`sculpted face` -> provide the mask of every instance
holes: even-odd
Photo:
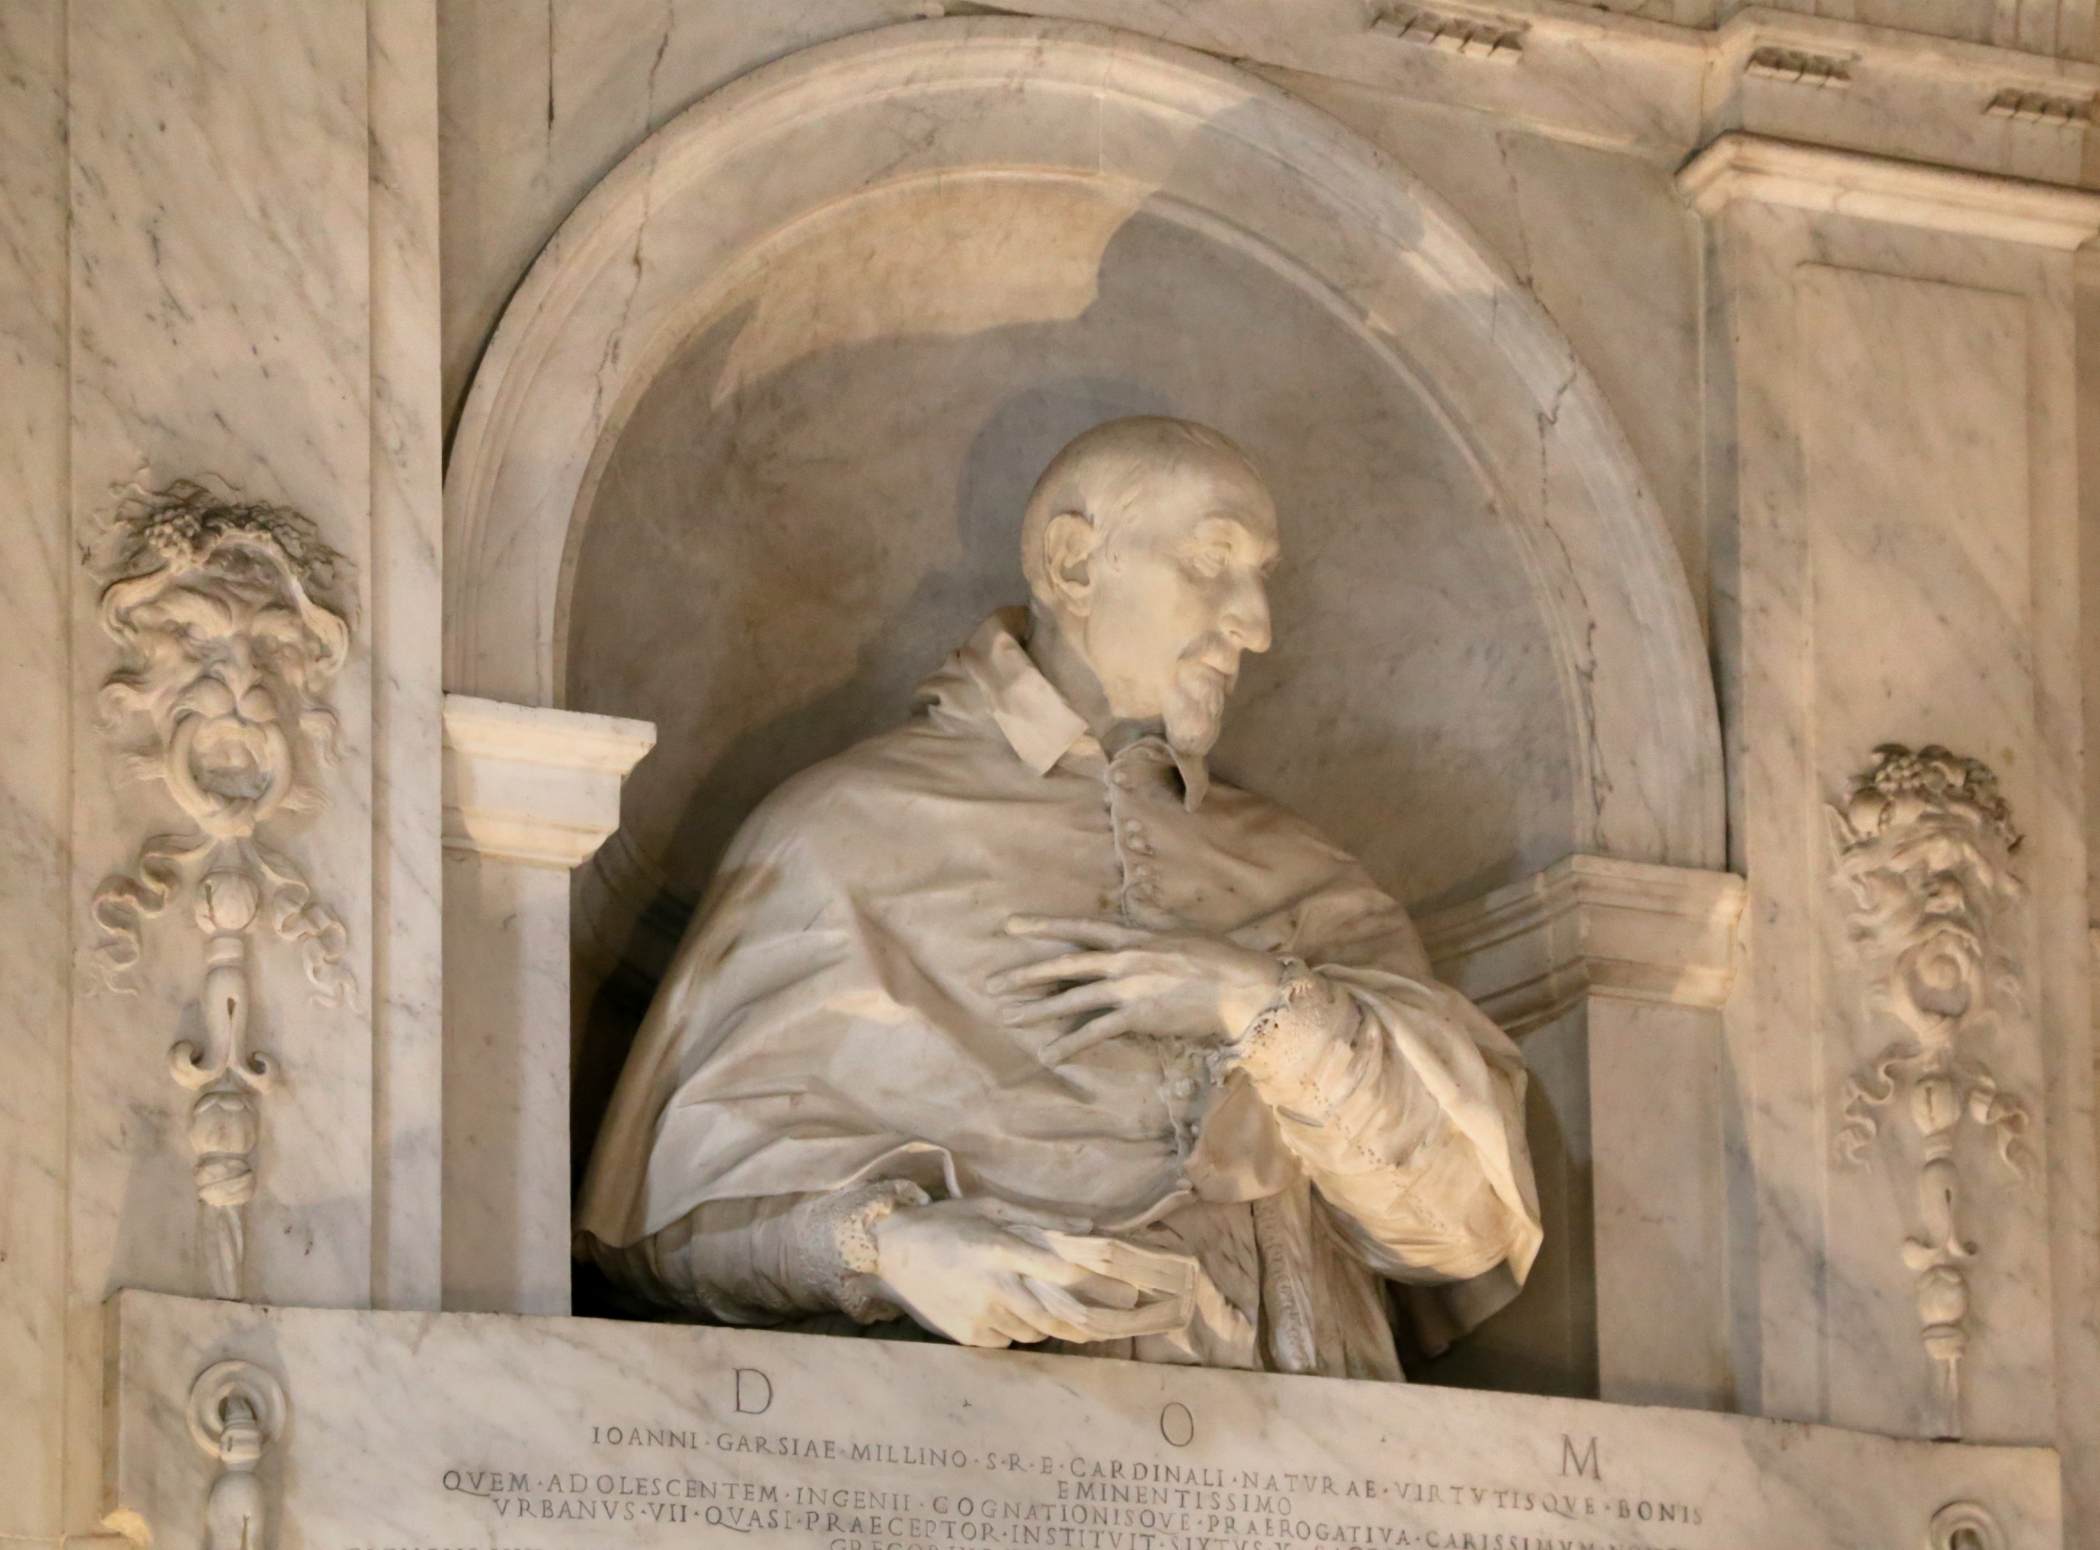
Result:
[[[133,665],[106,690],[116,709],[138,710],[151,720],[159,748],[155,773],[205,833],[223,838],[246,834],[286,803],[297,806],[306,781],[330,755],[335,722],[319,698],[343,660],[348,638],[340,620],[308,599],[280,553],[265,539],[232,537],[213,545],[209,566],[179,563],[119,585],[109,611],[112,630],[130,651]]]
[[[1999,872],[1973,828],[1944,820],[1886,838],[1868,855],[1856,856],[1851,875],[1857,901],[1856,923],[1868,944],[1893,960],[1887,967],[1899,998],[1930,1014],[1957,1018],[1967,1012],[1983,988],[1987,965],[1987,920]]]
[[[1109,463],[1101,488],[1080,491],[1088,506],[1052,516],[1043,530],[1050,596],[1062,629],[1075,642],[1098,679],[1115,718],[1134,721],[1162,720],[1171,745],[1198,756],[1215,744],[1244,653],[1266,651],[1272,640],[1266,579],[1281,556],[1275,502],[1242,457],[1219,440],[1191,440],[1177,422],[1118,422],[1091,437],[1128,425],[1166,427],[1151,434],[1164,445],[1148,449],[1140,436],[1123,464]]]
[[[2011,871],[2011,847],[2015,840],[1994,780],[1982,766],[1931,747],[1917,753],[1891,748],[1855,792],[1845,811],[1830,813],[1840,881],[1850,889],[1852,935],[1895,1012],[1928,1039],[1947,1038],[1951,1024],[1987,1005],[2000,977],[1993,932],[1995,917],[2020,888]]]

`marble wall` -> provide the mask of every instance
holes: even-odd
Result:
[[[16,362],[0,449],[16,499],[5,572],[18,644],[4,668],[16,747],[7,758],[10,1060],[0,1170],[0,1385],[10,1395],[0,1437],[8,1462],[0,1533],[52,1542],[93,1525],[100,1509],[101,1299],[121,1284],[200,1294],[215,1285],[187,1124],[193,1095],[170,1076],[170,1046],[200,1037],[201,942],[187,896],[141,924],[142,956],[125,989],[101,984],[89,902],[154,833],[181,832],[183,816],[161,786],[137,781],[94,711],[118,652],[96,611],[119,500],[188,478],[303,513],[343,562],[335,571],[351,648],[326,690],[340,747],[314,812],[273,822],[266,836],[342,928],[338,966],[355,988],[329,1005],[314,997],[297,948],[258,929],[248,947],[249,1044],[274,1056],[278,1076],[260,1102],[259,1179],[235,1280],[246,1297],[329,1306],[435,1306],[438,1282],[437,613],[438,503],[435,12],[432,6],[143,5],[10,7],[5,22],[6,343]],[[289,922],[322,930],[319,912]]]
[[[2073,1495],[2092,1492],[2085,1320],[2095,1284],[2094,1173],[2080,698],[2072,646],[2078,633],[2070,250],[2100,229],[2093,197],[2002,186],[1988,203],[1969,180],[1887,175],[1861,159],[1722,141],[1683,174],[1687,192],[1713,220],[1714,395],[1725,474],[1708,489],[1731,541],[1716,586],[1715,632],[1733,735],[1733,861],[1751,883],[1751,946],[1743,992],[1730,1008],[1730,1064],[1740,1097],[1735,1229],[1755,1283],[1739,1283],[1739,1373],[1764,1412],[1842,1416],[1855,1425],[1980,1437],[2063,1437]],[[1964,1160],[1975,1298],[1959,1405],[1948,1415],[1917,1344],[1923,1259],[1900,1241],[1916,1227],[1916,1157],[1880,1150],[1860,1169],[1827,1151],[1854,1072],[1893,1036],[1888,1011],[1854,978],[1829,844],[1812,836],[1818,808],[1844,796],[1880,741],[1960,741],[1999,770],[2030,835],[2014,860],[2027,892],[1997,929],[2020,971],[1978,1059],[2033,1112],[2038,1151],[2027,1179],[1997,1168],[1980,1133]],[[1900,394],[1903,415],[1859,417],[1863,400]]]
[[[202,939],[178,911],[150,921],[135,995],[97,989],[90,897],[178,812],[126,773],[93,708],[114,661],[95,568],[121,489],[207,475],[307,514],[346,559],[351,651],[330,692],[344,747],[321,810],[270,831],[341,920],[354,999],[313,1007],[294,954],[255,948],[256,1040],[275,1056],[240,1290],[253,1301],[332,1307],[565,1309],[566,1149],[572,1014],[614,967],[637,995],[729,826],[772,779],[879,723],[970,616],[1007,595],[1004,523],[1040,454],[1095,414],[1165,407],[1221,419],[1277,468],[1308,583],[1281,602],[1303,625],[1249,688],[1235,766],[1309,806],[1340,755],[1373,769],[1328,816],[1426,915],[1440,966],[1524,1035],[1535,1062],[1556,1239],[1530,1301],[1444,1371],[1452,1380],[1746,1411],[1920,1436],[1945,1431],[1902,1254],[1916,1171],[1900,1150],[1847,1172],[1834,1151],[1847,1079],[1888,1035],[1848,956],[1821,815],[1884,740],[1949,743],[1995,768],[2026,838],[2006,934],[2025,994],[1983,1053],[2031,1114],[2032,1178],[1984,1184],[1987,1136],[1962,1132],[1977,1221],[1964,1434],[2062,1448],[2073,1538],[2100,1522],[2100,1174],[2096,1174],[2091,912],[2100,790],[2083,725],[2100,698],[2100,568],[2080,534],[2100,488],[2100,272],[2072,252],[2098,229],[2086,128],[2100,83],[2091,0],[1751,6],[1706,0],[1438,9],[1325,0],[1043,0],[1026,14],[1138,32],[1081,90],[1057,46],[950,113],[875,106],[885,43],[835,54],[843,130],[783,118],[775,158],[694,193],[693,138],[648,139],[755,69],[903,22],[1000,34],[921,0],[751,7],[714,0],[336,5],[22,2],[0,10],[0,331],[14,369],[0,401],[0,462],[19,515],[0,527],[0,585],[17,626],[0,681],[17,735],[0,765],[9,1080],[0,1083],[0,1394],[0,1536],[54,1545],[97,1527],[106,1294],[210,1290],[172,1042],[194,1031]],[[564,308],[601,320],[521,365],[513,322]],[[440,521],[440,445],[461,425],[453,483],[479,525]],[[1374,675],[1341,670],[1339,642],[1381,641]],[[751,582],[791,567],[819,608]],[[971,179],[1004,158],[1037,180]]]

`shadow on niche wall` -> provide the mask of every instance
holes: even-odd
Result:
[[[720,852],[750,809],[786,776],[904,718],[914,685],[992,608],[1025,600],[1016,550],[1019,516],[1035,475],[1064,441],[1098,421],[1130,413],[1177,414],[1216,425],[1247,447],[1279,496],[1287,555],[1273,592],[1277,648],[1248,664],[1216,761],[1220,774],[1312,816],[1399,897],[1430,907],[1537,870],[1570,848],[1573,739],[1545,620],[1513,534],[1426,396],[1332,309],[1246,249],[1156,209],[1075,185],[956,178],[836,208],[734,290],[653,380],[618,435],[578,547],[567,627],[567,704],[657,722],[660,744],[629,782],[623,830],[579,881],[578,1047],[573,1134],[579,1171],[650,993]],[[1485,1347],[1450,1370],[1462,1381],[1547,1392],[1586,1391],[1563,1357],[1496,1361]],[[1533,1139],[1557,1211],[1573,1205],[1577,1165],[1542,1094]],[[579,1285],[578,1311],[617,1311],[597,1285]]]

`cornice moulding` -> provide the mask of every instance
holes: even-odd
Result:
[[[2055,249],[2074,249],[2100,232],[2100,193],[1738,133],[1724,134],[1687,163],[1676,176],[1679,193],[1704,216],[1743,200]]]
[[[1533,876],[1424,917],[1418,923],[1438,977],[1463,992],[1500,1025],[1517,1034],[1549,1021],[1590,995],[1702,1008],[1721,1007],[1733,983],[1737,931],[1746,895],[1743,880],[1730,873],[1675,868],[1587,855],[1572,855]]]
[[[1987,106],[2005,92],[2071,101],[2100,95],[2100,64],[2001,46],[1754,6],[1738,11],[1717,27],[1684,26],[1557,0],[1505,0],[1490,7],[1456,1],[1363,5],[1360,0],[1304,0],[1281,22],[1272,0],[1209,0],[1202,6],[1146,7],[1147,27],[1162,39],[1244,64],[1376,88],[1425,104],[1491,114],[1551,137],[1677,164],[1723,130],[1737,130],[2075,186],[2086,179],[2081,153],[2085,125],[1991,119],[1982,125]],[[1426,30],[1405,25],[1407,15],[1422,10],[1488,17],[1521,38],[1521,49],[1417,47]],[[1128,0],[1039,0],[1033,15],[1132,26]],[[1748,67],[1760,49],[1799,53],[1821,63],[1798,78]],[[1852,93],[1817,89],[1831,63],[1862,88]]]
[[[1999,46],[1756,6],[1739,10],[1710,35],[1712,50],[1719,59],[1738,62],[1760,47],[1776,46],[1823,54],[1849,54],[1882,69],[1952,78],[1972,83],[1994,82],[2052,91],[2072,89],[2100,90],[2100,64],[2041,55]]]
[[[620,787],[626,775],[656,742],[653,723],[446,694],[443,712],[444,845],[449,849],[526,864],[571,869],[588,858],[618,826]]]

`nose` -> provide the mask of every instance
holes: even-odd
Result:
[[[255,666],[252,647],[246,638],[234,634],[221,642],[217,660],[213,667],[213,675],[221,681],[237,700],[252,687],[256,679]]]
[[[1223,632],[1232,643],[1242,651],[1259,654],[1268,650],[1272,642],[1271,615],[1265,587],[1259,575],[1249,574],[1236,590],[1226,609],[1221,623]]]
[[[248,721],[259,723],[276,719],[275,699],[263,681],[261,666],[250,642],[239,636],[226,641],[224,650],[212,671],[233,702],[231,708]]]

